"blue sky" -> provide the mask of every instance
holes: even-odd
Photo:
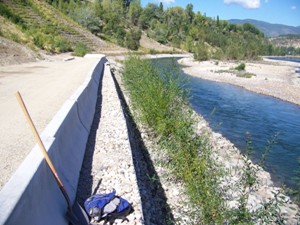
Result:
[[[191,3],[194,7],[194,12],[200,11],[203,15],[205,12],[207,16],[214,18],[218,16],[221,19],[229,20],[227,19],[253,19],[260,20],[271,23],[283,24],[293,26],[300,26],[300,0],[141,0],[141,4],[144,6],[150,2],[153,3],[159,4],[159,2],[163,2],[165,9],[166,7],[179,6],[185,8],[187,4]]]

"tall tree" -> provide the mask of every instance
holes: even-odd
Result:
[[[150,27],[150,23],[152,19],[159,19],[159,9],[158,5],[157,5],[153,3],[148,3],[144,8],[144,10],[143,10],[139,20],[140,27],[142,27],[144,29],[148,29]]]
[[[130,5],[129,8],[128,15],[130,20],[132,24],[136,26],[137,24],[138,26],[138,21],[140,16],[142,12],[142,8],[140,2],[140,0],[133,0]]]
[[[189,24],[192,24],[192,22],[194,18],[193,6],[192,4],[188,4],[186,7],[185,11],[186,15],[187,21]]]

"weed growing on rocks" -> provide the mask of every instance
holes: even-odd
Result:
[[[238,71],[244,71],[246,67],[245,63],[243,63],[239,64],[237,67],[233,68]]]
[[[73,55],[83,57],[89,50],[87,45],[81,42],[79,42],[75,47]]]
[[[177,179],[184,181],[185,187],[193,205],[195,210],[195,217],[198,223],[210,224],[212,220],[213,222],[221,221],[223,202],[217,187],[218,170],[210,156],[208,142],[206,137],[197,136],[194,129],[194,123],[193,112],[186,104],[188,98],[187,93],[184,87],[185,82],[180,75],[180,71],[174,68],[161,69],[155,68],[150,61],[145,61],[136,57],[132,57],[125,62],[125,66],[123,74],[123,80],[126,87],[129,91],[132,105],[140,122],[145,124],[150,127],[159,138],[159,143],[162,149],[167,150],[169,157],[169,166],[175,175]]]

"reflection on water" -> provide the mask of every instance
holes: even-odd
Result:
[[[296,57],[268,57],[269,59],[278,60],[285,61],[296,62],[300,62],[300,58]]]

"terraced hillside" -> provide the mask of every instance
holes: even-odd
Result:
[[[18,28],[24,35],[28,39],[24,42],[31,42],[38,47],[56,53],[55,46],[66,42],[72,49],[79,43],[85,44],[91,51],[99,53],[110,54],[114,54],[126,52],[127,50],[101,39],[94,35],[89,31],[76,23],[45,2],[36,0],[0,0],[0,4],[11,14],[17,18],[16,24]],[[43,42],[45,38],[54,41],[54,46],[47,45],[47,41]],[[15,39],[19,42],[23,39],[19,35],[14,34]],[[11,16],[6,14],[6,18],[11,20]]]

